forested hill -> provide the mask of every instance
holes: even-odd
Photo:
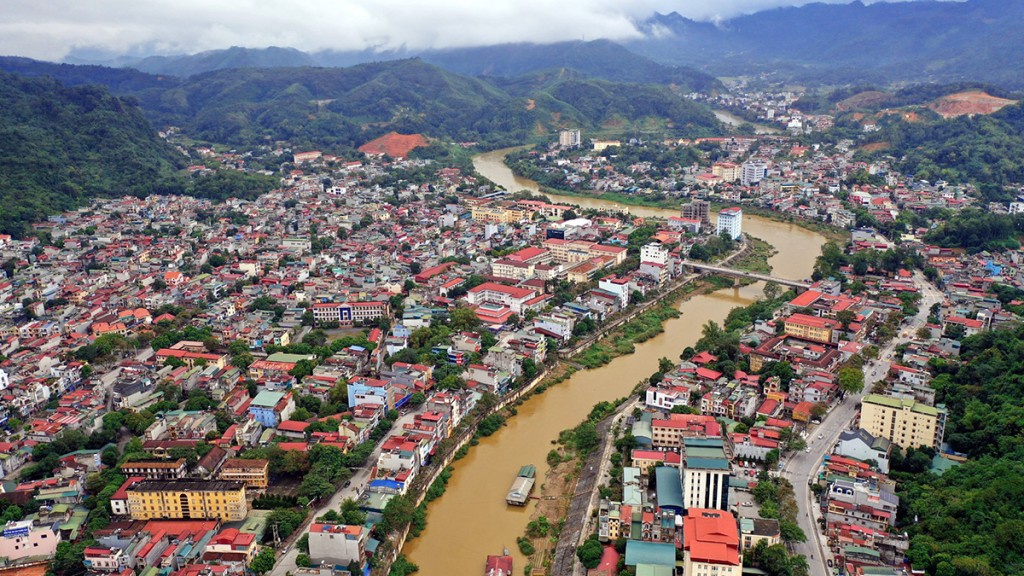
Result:
[[[893,475],[898,481],[900,498],[899,528],[908,532],[911,538],[909,557],[914,567],[936,575],[1007,575],[1024,573],[1024,379],[1024,328],[988,332],[963,340],[960,362],[934,359],[929,363],[936,376],[931,384],[937,393],[936,401],[945,404],[949,411],[945,437],[953,449],[966,454],[971,460],[938,476],[927,472],[934,452],[929,449],[897,454],[892,457]],[[1005,302],[1024,297],[1024,293],[1007,286],[1000,298]]]
[[[177,56],[154,56],[126,64],[129,68],[157,75],[170,75],[183,78],[217,70],[240,68],[263,68],[320,66],[325,67],[347,67],[360,64],[418,58],[452,72],[473,77],[514,77],[553,70],[573,71],[590,78],[619,82],[673,84],[689,90],[706,91],[723,89],[722,84],[712,76],[692,68],[666,65],[631,52],[619,44],[606,40],[557,42],[546,44],[520,43],[473,47],[416,51],[404,49],[389,51],[324,51],[308,53],[289,48],[251,48],[235,47]]]
[[[85,198],[96,196],[141,195],[175,188],[175,170],[181,167],[182,157],[159,137],[136,106],[110,94],[105,88],[97,86],[66,87],[51,79],[21,77],[0,71],[0,232],[23,236],[32,221],[49,213],[74,208]]]
[[[1024,36],[1019,32],[1024,21],[1024,1],[1008,0],[922,1],[906,2],[807,3],[801,6],[772,9],[716,22],[695,22],[676,13],[655,16],[644,23],[646,37],[625,43],[626,48],[660,62],[694,66],[721,76],[766,73],[777,79],[797,79],[804,82],[834,84],[860,82],[981,80],[1013,88],[1024,88]]]
[[[671,86],[625,84],[587,78],[574,73],[530,77],[513,87],[449,72],[417,59],[366,64],[345,68],[290,68],[221,70],[181,79],[141,75],[136,71],[37,63],[30,65],[22,59],[0,59],[0,68],[80,82],[90,74],[120,95],[136,96],[146,114],[157,126],[177,125],[195,138],[241,146],[273,139],[287,140],[298,146],[337,147],[357,146],[389,131],[450,137],[462,141],[474,141],[490,147],[519,143],[566,128],[582,128],[591,135],[609,125],[633,133],[653,127],[678,136],[716,135],[722,127],[708,109],[684,97]]]

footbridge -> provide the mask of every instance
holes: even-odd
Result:
[[[760,281],[770,281],[775,283],[802,291],[810,289],[810,284],[806,282],[787,279],[777,277],[766,274],[746,271],[694,261],[684,260],[683,264],[695,270],[711,273],[731,276]]]

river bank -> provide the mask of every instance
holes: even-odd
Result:
[[[510,192],[526,191],[547,196],[554,202],[578,205],[583,208],[592,208],[608,210],[620,210],[624,207],[637,216],[666,218],[670,216],[678,216],[680,207],[684,200],[680,198],[669,198],[654,200],[641,196],[616,192],[587,192],[552,188],[516,174],[505,164],[504,159],[507,154],[523,147],[512,147],[474,156],[474,168],[482,175]],[[782,213],[744,202],[728,203],[712,200],[710,205],[713,213],[723,208],[737,205],[743,208],[746,222],[748,215],[787,224],[791,224],[826,237],[830,241],[845,242],[849,237],[849,232],[820,221]]]
[[[517,413],[497,433],[483,439],[457,464],[444,496],[429,504],[428,525],[419,537],[407,544],[402,552],[420,567],[423,574],[473,574],[482,572],[485,556],[509,548],[519,572],[529,561],[515,546],[531,518],[536,502],[524,507],[508,507],[504,501],[509,482],[524,463],[537,465],[538,478],[547,478],[547,456],[562,431],[586,419],[594,403],[620,398],[630,393],[639,378],[657,370],[659,357],[677,358],[683,348],[694,344],[700,335],[700,327],[710,319],[721,323],[732,308],[749,304],[762,296],[761,284],[738,288],[733,287],[689,295],[674,306],[682,315],[664,322],[663,332],[636,346],[634,353],[616,358],[598,369],[573,371],[558,385],[549,386],[543,394],[534,394],[515,406]],[[793,279],[809,277],[824,237],[794,225],[752,216],[744,217],[744,231],[770,243],[780,252],[768,259],[776,275]],[[531,189],[529,182],[518,182],[500,160],[500,154],[474,158],[474,166],[482,175],[510,190]],[[640,207],[630,212],[639,216],[662,217],[677,215],[679,211]],[[608,210],[621,207],[607,202],[585,200],[577,203]]]

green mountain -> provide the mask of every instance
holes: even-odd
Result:
[[[352,148],[389,131],[451,137],[460,141],[475,141],[490,147],[517,144],[573,126],[592,132],[606,128],[628,132],[637,127],[662,127],[679,136],[717,134],[721,126],[708,110],[678,94],[673,86],[626,84],[590,79],[567,69],[513,80],[468,78],[415,59],[357,65],[349,68],[287,68],[219,70],[182,79],[152,76],[147,82],[137,80],[138,71],[95,70],[99,79],[124,88],[116,93],[136,98],[149,118],[159,126],[176,125],[198,139],[231,144],[247,144],[286,139],[299,146]],[[20,61],[0,60],[0,70],[15,65],[24,73],[48,75],[77,82],[86,74],[79,67],[41,63],[33,68]]]
[[[371,50],[343,52],[325,51],[310,54],[295,49],[273,47],[258,49],[236,47],[178,56],[152,56],[123,65],[143,72],[185,78],[212,71],[236,68],[350,67],[361,64],[417,58],[451,72],[467,76],[508,78],[552,70],[570,69],[588,77],[618,82],[670,84],[681,88],[698,91],[718,90],[723,88],[717,78],[691,68],[662,64],[629,51],[621,45],[605,40],[539,44],[525,43],[438,50],[413,51],[405,49],[381,52]]]
[[[232,47],[227,49],[207,51],[191,55],[175,56],[152,56],[130,64],[131,68],[152,74],[186,77],[210,71],[237,68],[267,68],[312,66],[316,64],[313,58],[301,51],[291,48],[270,47],[261,49]]]
[[[1024,23],[1024,4],[1018,0],[985,0],[947,1],[921,0],[910,2],[851,2],[847,4],[810,3],[802,6],[766,10],[713,23],[692,21],[675,13],[655,16],[644,23],[645,38],[625,43],[626,48],[660,62],[695,67],[721,76],[762,75],[779,80],[797,80],[810,83],[839,84],[857,83],[985,81],[1013,88],[1024,87],[1024,37],[1019,32]]]
[[[690,68],[662,64],[632,52],[620,45],[607,40],[596,40],[542,44],[509,44],[481,47],[431,51],[420,55],[424,60],[451,71],[473,76],[512,78],[541,72],[569,70],[576,71],[587,77],[615,82],[638,83],[672,84],[684,89],[696,91],[708,91],[724,89],[722,85],[714,76]]]
[[[87,198],[95,196],[142,195],[181,189],[176,182],[175,169],[181,168],[182,156],[161,140],[138,108],[130,102],[114,96],[100,86],[66,87],[51,79],[25,78],[0,71],[0,232],[21,236],[28,232],[30,223],[50,213],[74,208]]]

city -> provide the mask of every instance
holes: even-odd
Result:
[[[242,64],[173,75],[170,56],[121,67],[0,57],[0,123],[10,142],[0,161],[0,576],[322,576],[440,574],[599,576],[819,576],[1000,575],[1024,571],[1019,478],[1024,469],[1020,372],[1024,366],[1024,173],[1015,159],[1024,146],[1023,96],[993,84],[816,84],[790,69],[729,75],[727,64],[708,56],[718,75],[651,62],[643,72],[669,81],[588,77],[570,66],[513,73],[519,59],[545,61],[533,45],[472,76],[434,66],[487,58],[427,52],[391,61],[329,63],[324,53],[277,54],[286,64]],[[818,10],[791,7],[777,17]]]

